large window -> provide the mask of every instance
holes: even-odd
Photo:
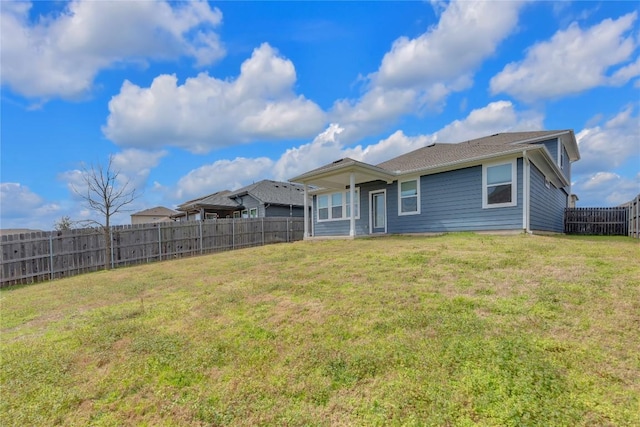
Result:
[[[419,179],[410,179],[412,180],[399,181],[399,215],[420,214],[420,202],[419,183]]]
[[[320,195],[317,197],[318,213],[318,220],[328,220],[329,218],[329,202],[328,204],[329,196],[327,195]]]
[[[515,206],[517,203],[516,197],[517,195],[516,190],[517,186],[516,177],[516,171],[517,167],[516,160],[505,163],[483,165],[483,208],[489,208]]]
[[[349,190],[342,192],[337,192],[329,194],[317,195],[317,215],[318,221],[323,221],[347,219],[351,219],[350,204],[350,191]],[[355,217],[359,219],[359,189],[355,188],[355,198],[354,203]]]

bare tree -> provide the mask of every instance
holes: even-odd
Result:
[[[74,186],[72,186],[74,192],[84,200],[88,208],[100,214],[103,219],[102,222],[95,220],[82,221],[86,224],[92,224],[100,227],[103,229],[106,245],[105,268],[109,269],[111,265],[110,262],[112,242],[110,236],[111,217],[117,213],[125,211],[125,207],[130,204],[139,196],[134,188],[130,187],[130,181],[119,182],[119,171],[113,170],[113,156],[109,156],[109,160],[107,166],[100,164],[92,164],[88,167],[83,167],[82,172],[82,180],[83,188],[80,190]]]

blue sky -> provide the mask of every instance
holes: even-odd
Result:
[[[103,163],[112,155],[114,167],[142,194],[131,208],[135,211],[160,205],[168,207],[223,189],[232,190],[265,178],[282,180],[346,156],[375,164],[432,142],[456,142],[504,131],[574,129],[582,158],[573,165],[572,189],[580,198],[578,206],[613,206],[629,200],[640,192],[640,20],[637,1],[567,2],[186,2],[1,2],[1,115],[0,228],[51,229],[63,215],[75,220],[98,218],[72,193],[84,165]],[[116,223],[129,223],[129,212],[114,218]]]

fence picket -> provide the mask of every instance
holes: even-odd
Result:
[[[156,261],[289,241],[303,240],[303,218],[276,217],[272,218],[230,219],[118,226],[111,227],[109,233],[112,244],[111,253],[107,259],[105,235],[101,228],[5,235],[0,238],[0,286],[29,283],[60,278],[103,269],[108,259],[114,268]]]
[[[626,236],[628,233],[628,219],[627,221],[628,209],[625,207],[612,207],[608,208],[565,208],[564,232],[568,234],[597,235],[622,235]]]

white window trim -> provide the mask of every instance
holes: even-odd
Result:
[[[398,187],[398,216],[417,215],[421,214],[421,182],[420,177],[413,177],[409,178],[398,180],[397,189]],[[402,199],[401,184],[405,182],[409,182],[411,181],[416,181],[417,197],[417,210],[412,212],[402,212]]]
[[[340,191],[326,192],[316,195],[315,207],[316,219],[317,223],[318,222],[347,221],[352,219],[346,215],[347,211],[347,204],[346,206],[347,194],[351,190],[347,189],[344,191]],[[342,193],[342,216],[339,218],[332,218],[332,211],[331,196],[337,193]],[[319,206],[318,199],[322,196],[328,196],[328,219],[319,219]],[[360,213],[361,209],[360,202],[360,188],[355,186],[355,191],[358,209],[357,210],[356,220],[360,219]]]
[[[482,164],[482,209],[488,209],[518,206],[517,205],[517,158],[509,161],[504,161]],[[487,169],[491,167],[506,165],[504,164],[511,164],[511,186],[511,202],[495,204],[488,204],[487,197],[488,197],[487,186]]]
[[[249,218],[257,218],[258,216],[258,208],[256,207],[249,209]]]

